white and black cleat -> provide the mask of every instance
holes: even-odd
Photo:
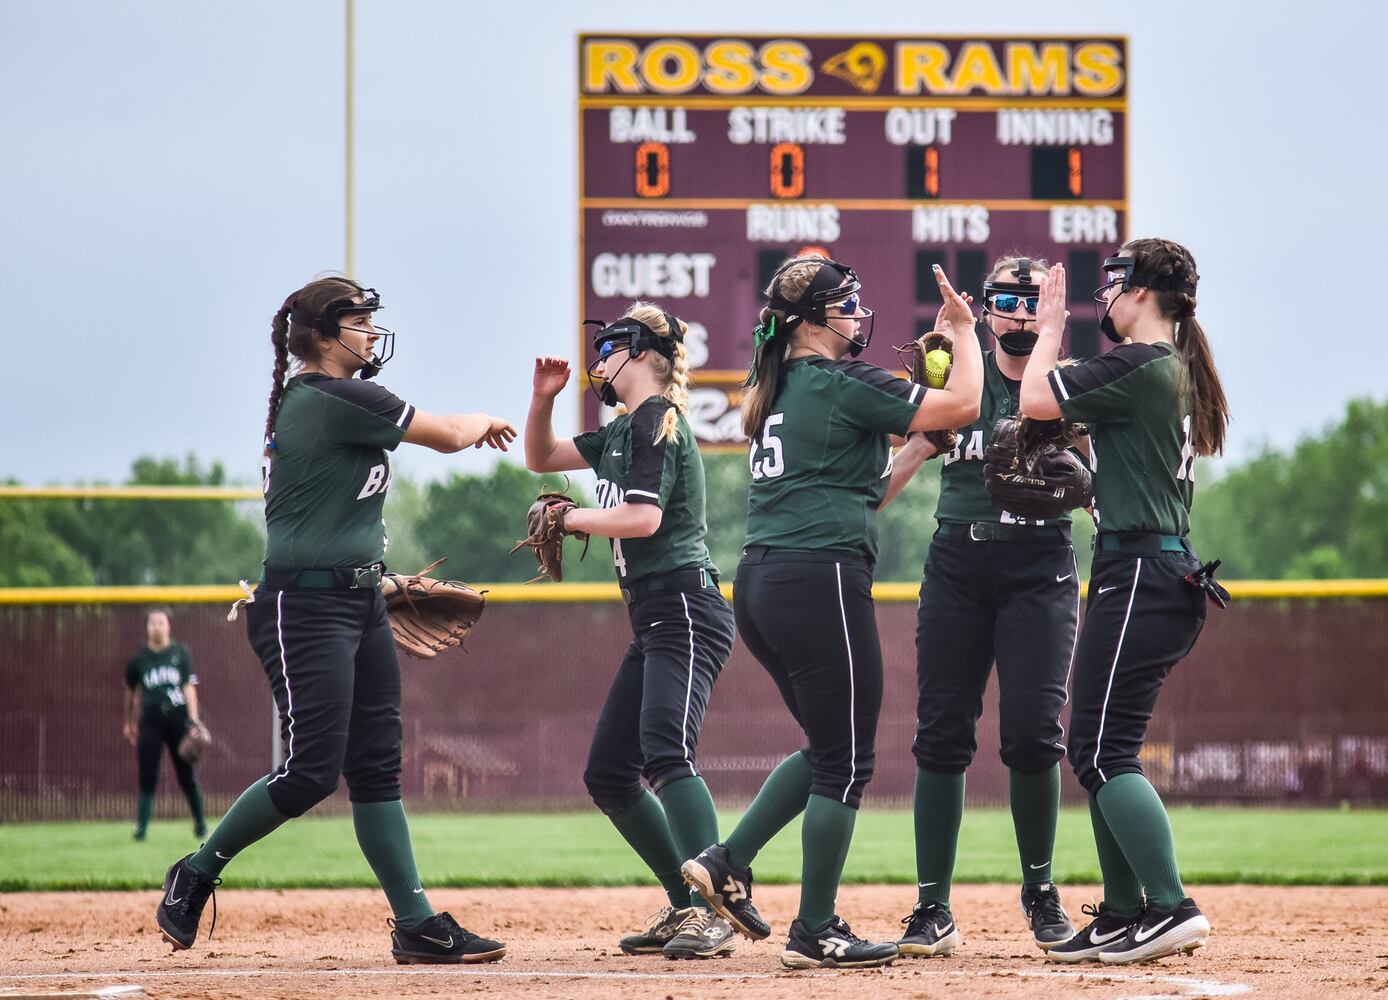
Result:
[[[1061,903],[1058,890],[1054,883],[1047,882],[1042,884],[1024,885],[1021,891],[1021,909],[1030,926],[1034,941],[1041,950],[1046,951],[1071,940],[1075,934],[1075,929]]]
[[[663,948],[663,955],[668,959],[704,959],[727,956],[735,950],[737,934],[728,920],[708,909],[693,907],[686,911],[686,916],[677,933]]]
[[[1102,904],[1097,907],[1090,904],[1083,904],[1082,911],[1094,919],[1069,940],[1046,950],[1046,958],[1051,961],[1066,963],[1076,963],[1090,961],[1099,961],[1101,952],[1107,947],[1114,946],[1126,936],[1130,928],[1138,922],[1141,914],[1122,914],[1109,909]]]
[[[1188,954],[1206,945],[1211,929],[1210,923],[1191,898],[1186,897],[1175,908],[1163,910],[1149,905],[1122,940],[1103,949],[1098,957],[1105,964],[1125,964],[1154,960],[1180,953]]]
[[[720,844],[715,844],[681,866],[681,874],[687,884],[696,889],[717,913],[730,922],[737,931],[753,940],[763,940],[770,936],[770,926],[751,903],[752,875],[750,868],[735,868],[730,864],[727,848]]]
[[[917,904],[902,923],[906,925],[906,931],[896,943],[901,956],[915,958],[948,956],[963,942],[950,910],[938,902]]]
[[[864,940],[854,934],[842,918],[835,916],[827,927],[816,933],[812,932],[798,919],[792,923],[788,941],[781,957],[782,966],[793,969],[826,968],[865,968],[889,965],[899,957],[898,947],[894,942],[877,943]]]

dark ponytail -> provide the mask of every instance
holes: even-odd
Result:
[[[1190,438],[1196,455],[1208,457],[1222,453],[1229,417],[1229,407],[1206,334],[1196,318],[1198,272],[1193,256],[1183,245],[1165,239],[1138,239],[1124,245],[1134,258],[1134,276],[1141,279],[1134,284],[1150,288],[1154,292],[1162,316],[1176,321],[1175,345],[1182,364],[1180,390],[1189,399],[1192,424]]]
[[[293,307],[293,295],[275,315],[272,321],[272,333],[271,340],[274,350],[274,365],[264,435],[264,450],[267,456],[273,448],[274,426],[281,398],[283,393],[288,366],[288,349],[289,315]]]
[[[782,311],[764,307],[759,314],[758,326],[754,335],[757,339],[752,367],[743,385],[746,390],[742,402],[742,432],[753,441],[758,439],[779,389],[786,350],[789,341],[787,317]]]
[[[329,276],[311,282],[289,296],[273,318],[271,342],[274,349],[274,365],[264,435],[265,454],[272,452],[276,418],[285,387],[290,354],[303,362],[313,362],[320,356],[323,333],[321,327],[323,314],[328,305],[347,296],[362,294],[362,286],[344,276]]]
[[[747,389],[742,402],[742,425],[744,434],[753,441],[758,439],[779,391],[786,353],[789,349],[792,329],[802,322],[802,318],[768,305],[761,310],[757,327],[754,332],[754,353],[752,366],[742,386]],[[788,259],[778,268],[764,292],[770,301],[798,302],[827,258],[817,254],[808,254]]]

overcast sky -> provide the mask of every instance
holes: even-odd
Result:
[[[1200,311],[1233,405],[1231,457],[1288,444],[1338,418],[1350,397],[1388,395],[1380,354],[1387,203],[1381,78],[1388,19],[1381,4],[1233,4],[1198,2],[990,5],[798,0],[778,19],[741,0],[671,6],[589,0],[583,3],[357,2],[357,274],[386,298],[382,321],[400,330],[397,356],[380,381],[422,409],[439,412],[486,410],[522,423],[528,402],[530,360],[538,353],[571,354],[575,339],[576,208],[574,79],[579,31],[739,34],[1125,34],[1129,36],[1131,232],[1182,240],[1201,263]],[[343,266],[343,20],[341,0],[240,0],[236,3],[0,0],[0,292],[10,329],[0,383],[19,428],[0,458],[0,476],[37,484],[122,480],[139,454],[220,460],[236,480],[255,482],[270,370],[269,319],[285,295],[321,271]],[[487,467],[485,455],[444,456],[404,448],[397,468],[419,479]],[[1371,301],[1356,307],[1344,274],[1360,272]],[[560,431],[575,431],[576,407],[559,406]]]

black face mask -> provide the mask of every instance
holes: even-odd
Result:
[[[1025,357],[1031,354],[1039,336],[1035,331],[1023,329],[1009,331],[999,335],[995,333],[995,338],[1000,348],[1007,354],[1014,357]]]

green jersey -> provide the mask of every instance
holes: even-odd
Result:
[[[156,709],[163,713],[186,708],[183,686],[190,684],[197,685],[197,678],[192,672],[191,658],[186,648],[175,641],[158,653],[146,646],[129,659],[126,669],[126,688],[141,691],[143,711]]]
[[[1190,441],[1190,402],[1179,389],[1181,363],[1170,344],[1124,344],[1105,354],[1050,372],[1049,381],[1065,418],[1089,425],[1095,483],[1095,512],[1100,532],[1148,532],[1182,536],[1188,532],[1193,490],[1194,449]]]
[[[781,384],[759,437],[751,442],[749,461],[751,470],[746,544],[791,548],[852,550],[874,563],[877,551],[876,512],[885,495],[891,471],[892,455],[889,434],[906,435],[926,389],[865,362],[814,356],[788,361],[783,370]]]
[[[661,525],[651,537],[610,539],[618,581],[624,584],[650,576],[687,568],[701,568],[717,574],[706,546],[706,500],[704,470],[693,432],[683,414],[678,414],[675,435],[657,442],[655,438],[672,403],[661,396],[652,396],[630,413],[620,415],[598,430],[576,436],[573,443],[598,475],[596,495],[599,508],[612,508],[624,502],[655,504],[662,510]]]
[[[1044,524],[1044,520],[1029,521],[995,506],[986,490],[983,469],[985,453],[997,420],[1017,415],[1021,383],[1004,375],[998,368],[995,351],[983,352],[984,383],[978,419],[967,427],[959,429],[959,439],[954,450],[943,456],[940,496],[936,516],[939,521],[964,523],[985,522]],[[1067,523],[1072,519],[1067,512],[1049,523]]]
[[[383,561],[386,547],[382,510],[390,479],[388,452],[400,443],[415,414],[415,408],[373,382],[314,374],[290,378],[282,397],[274,425],[274,445],[263,471],[267,533],[266,566],[287,569],[357,567]]]

